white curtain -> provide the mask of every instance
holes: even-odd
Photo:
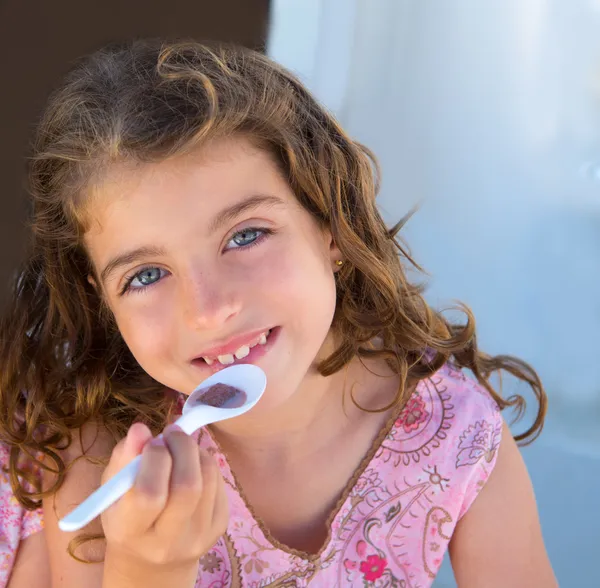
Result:
[[[380,205],[391,224],[418,201],[422,209],[410,222],[406,234],[415,256],[432,275],[428,296],[433,304],[446,306],[457,298],[470,304],[478,320],[481,346],[493,353],[511,353],[527,359],[539,370],[548,388],[551,404],[547,429],[537,446],[525,452],[537,489],[549,547],[562,574],[561,586],[591,585],[594,546],[600,546],[600,509],[593,506],[600,478],[600,162],[600,0],[275,0],[269,50],[273,57],[298,72],[315,94],[336,114],[351,134],[374,150],[384,168]],[[571,468],[559,483],[553,476],[560,467]]]

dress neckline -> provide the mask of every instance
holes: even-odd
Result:
[[[378,453],[394,426],[405,406],[400,404],[393,411],[380,431],[373,440],[369,449],[347,482],[338,500],[331,510],[326,521],[327,535],[322,545],[316,553],[310,553],[290,547],[276,539],[260,516],[256,514],[234,472],[230,467],[225,453],[220,446],[218,442],[207,428],[202,429],[202,436],[206,435],[210,443],[223,459],[218,466],[230,476],[233,482],[230,486],[240,500],[246,513],[253,523],[255,523],[269,545],[275,549],[294,557],[310,562],[320,559],[330,546],[332,539],[332,529],[341,514],[346,503],[367,469],[376,465],[378,458]],[[411,396],[420,393],[425,380],[419,380],[416,385]]]

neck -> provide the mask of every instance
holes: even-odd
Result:
[[[249,413],[243,417],[213,425],[211,431],[225,452],[255,463],[289,463],[320,450],[331,443],[356,423],[356,419],[364,418],[369,414],[352,403],[351,394],[363,408],[372,410],[388,405],[398,387],[398,379],[383,362],[372,362],[366,366],[354,359],[346,368],[326,378],[314,370],[306,376],[297,391],[284,403],[267,412]]]

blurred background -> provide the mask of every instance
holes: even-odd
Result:
[[[600,0],[273,0],[268,49],[271,56],[299,73],[307,85],[337,116],[352,136],[372,148],[382,164],[381,207],[391,225],[418,202],[422,207],[407,225],[405,236],[417,261],[430,273],[428,299],[438,307],[448,307],[458,298],[471,306],[478,321],[480,346],[489,352],[515,354],[534,364],[543,378],[550,398],[549,417],[541,438],[522,451],[535,487],[546,544],[561,587],[574,588],[600,586],[596,566],[600,545]],[[438,588],[456,586],[447,560],[435,584]]]
[[[537,367],[549,391],[550,407],[546,428],[538,441],[522,450],[536,490],[547,548],[561,586],[571,588],[600,586],[595,560],[600,550],[600,173],[600,0],[194,0],[171,0],[167,3],[106,0],[101,2],[0,0],[1,107],[0,112],[0,287],[8,281],[24,248],[23,159],[33,124],[49,90],[76,57],[110,41],[149,35],[171,35],[237,42],[264,51],[297,74],[355,138],[373,149],[383,167],[380,205],[391,225],[418,202],[421,207],[404,232],[415,258],[430,272],[428,300],[444,308],[461,299],[472,307],[478,320],[480,346],[489,352],[519,355]],[[439,588],[456,586],[447,561],[434,585]]]

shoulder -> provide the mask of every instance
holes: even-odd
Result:
[[[459,368],[451,363],[446,363],[431,379],[435,385],[441,388],[448,397],[453,409],[456,425],[462,425],[484,420],[494,424],[501,428],[502,421],[499,408],[489,391],[482,385],[467,371]]]
[[[458,524],[450,544],[450,555],[456,578],[460,586],[471,587],[485,586],[496,587],[510,585],[516,588],[534,586],[555,588],[557,584],[544,545],[533,488],[524,461],[507,425],[505,424],[494,470],[471,507]],[[507,561],[511,562],[511,566],[506,566]]]
[[[436,385],[442,387],[448,397],[448,403],[452,408],[452,423],[448,431],[447,442],[445,447],[449,470],[453,472],[453,476],[460,500],[458,519],[462,518],[474,501],[477,495],[487,482],[497,462],[498,452],[502,438],[504,422],[499,407],[487,389],[465,372],[448,363],[435,375],[438,379]]]
[[[395,450],[405,453],[405,465],[436,453],[441,446],[446,460],[453,459],[456,468],[469,466],[483,458],[490,462],[500,442],[503,421],[497,404],[487,390],[463,371],[448,363],[432,376],[420,382],[406,404],[398,414],[386,442],[388,446],[392,443]]]
[[[374,459],[353,488],[347,508],[352,516],[344,516],[353,522],[343,526],[344,533],[355,530],[357,520],[361,530],[353,550],[357,553],[373,541],[372,529],[377,528],[377,537],[386,537],[390,540],[381,546],[381,553],[388,553],[383,562],[390,565],[394,560],[394,576],[408,580],[431,582],[440,566],[449,542],[459,522],[469,510],[495,468],[503,427],[500,411],[489,392],[466,374],[447,364],[432,376],[420,382],[408,401],[396,415]]]
[[[499,407],[489,391],[472,377],[448,363],[438,373],[438,386],[442,386],[449,398],[453,413],[453,421],[449,436],[453,445],[456,468],[472,466],[485,461],[491,468],[495,462],[503,431],[503,421]]]
[[[496,463],[498,448],[501,442],[503,420],[498,406],[487,390],[463,371],[448,363],[431,377],[420,382],[412,396],[400,412],[381,447],[380,454],[385,462],[395,466],[403,465],[403,474],[413,470],[417,472],[435,471],[444,491],[445,500],[451,500],[458,520],[464,515],[487,480]]]
[[[528,586],[535,585],[552,587],[556,585],[543,543],[532,485],[519,450],[492,395],[467,372],[447,363],[429,380],[423,381],[416,391],[420,398],[412,403],[417,415],[419,406],[426,414],[419,417],[425,430],[429,421],[437,426],[421,439],[429,444],[431,451],[427,457],[429,472],[435,472],[435,482],[444,489],[433,499],[437,507],[441,506],[456,526],[451,534],[450,553],[457,580],[461,586]],[[412,439],[403,429],[405,446]],[[510,573],[506,569],[505,561],[513,562]]]

